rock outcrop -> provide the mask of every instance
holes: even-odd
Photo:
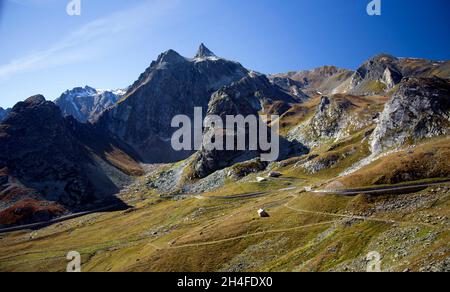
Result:
[[[275,103],[282,103],[287,105],[298,102],[295,98],[287,94],[279,87],[271,83],[266,76],[257,73],[251,72],[243,79],[214,93],[209,104],[208,115],[215,115],[221,117],[224,122],[227,115],[235,116],[240,115],[246,117],[250,116],[259,117],[259,113],[264,111]],[[248,144],[246,150],[242,151],[231,151],[207,150],[204,143],[202,149],[194,156],[193,169],[193,178],[203,178],[217,171],[241,162],[247,161],[260,156],[263,151],[249,149]],[[300,143],[290,143],[283,139],[280,139],[280,150],[282,150],[279,154],[278,159],[283,159],[295,154],[300,155],[309,151]],[[231,133],[222,128],[214,127],[205,129],[204,137],[214,136],[218,139],[223,139],[228,135],[236,136],[235,132]],[[248,140],[249,128],[238,130],[245,131]],[[266,123],[262,119],[258,118],[258,123]]]
[[[199,59],[211,57],[218,57],[202,43],[199,48],[197,53],[195,57],[195,59]]]
[[[436,77],[431,79],[425,78],[410,78],[406,79],[401,82],[397,91],[386,105],[384,110],[380,117],[379,122],[373,134],[371,144],[373,153],[378,154],[391,148],[409,143],[413,143],[421,139],[450,134],[450,81],[442,79]]]
[[[365,128],[374,123],[374,118],[371,112],[356,102],[360,102],[358,97],[347,95],[336,95],[329,97],[323,95],[314,115],[312,117],[291,130],[288,134],[288,140],[297,141],[311,148],[317,147],[324,142],[337,141],[345,138]]]

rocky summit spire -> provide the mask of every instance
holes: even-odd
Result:
[[[202,43],[200,46],[196,55],[195,58],[216,57],[215,56],[215,54],[211,51]]]

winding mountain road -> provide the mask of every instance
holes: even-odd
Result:
[[[409,184],[394,186],[387,186],[367,188],[356,189],[334,190],[316,190],[311,192],[321,194],[331,194],[347,196],[352,196],[362,194],[374,195],[395,193],[399,192],[410,191],[414,191],[427,188],[432,186],[446,184],[450,183],[450,179],[443,180],[434,182],[418,184]]]
[[[157,245],[153,241],[147,244],[158,250],[173,250],[187,248],[207,246],[224,243],[236,240],[257,236],[295,231],[322,226],[330,225],[338,223],[340,219],[344,218],[356,220],[376,222],[391,224],[411,224],[418,225],[430,228],[437,228],[434,225],[420,222],[416,222],[391,220],[380,218],[361,216],[349,214],[343,214],[306,210],[289,206],[298,196],[293,196],[294,198],[282,206],[295,212],[307,214],[311,214],[336,218],[335,220],[325,221],[317,223],[288,228],[268,230],[237,236],[216,240],[176,245],[171,245],[168,243],[164,246]],[[52,222],[41,223],[0,230],[0,233],[9,232],[27,229],[40,227],[44,225],[50,225],[59,222],[94,213],[110,210],[118,206],[109,206],[104,208],[70,215],[52,220]],[[367,193],[375,191],[405,190],[409,190],[413,187],[425,187],[443,184],[448,184],[448,180],[445,182],[436,182],[417,185],[403,186],[375,189],[377,188],[367,189],[362,193]],[[262,193],[248,194],[232,196],[233,199],[240,198],[250,198],[273,193],[273,191]],[[124,244],[120,244],[116,246],[131,246],[147,241],[148,237],[143,237]],[[348,192],[340,191],[346,195],[350,193],[362,194],[361,190],[349,190]],[[277,191],[283,191],[301,188],[288,188]],[[36,260],[43,261],[48,260],[48,258]],[[203,197],[203,199],[207,198],[211,199],[211,197]],[[223,196],[219,199],[225,199]],[[326,194],[330,194],[328,191]]]

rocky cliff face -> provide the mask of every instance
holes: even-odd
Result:
[[[425,78],[410,78],[404,80],[400,83],[399,88],[386,105],[384,110],[380,117],[379,122],[373,134],[371,146],[373,153],[378,154],[393,147],[405,145],[407,143],[413,143],[421,139],[450,134],[450,81],[438,78],[427,79]]]
[[[54,210],[69,210],[73,211],[87,208],[96,201],[102,201],[114,204],[121,203],[111,195],[118,192],[120,186],[111,174],[125,173],[104,158],[108,155],[114,155],[111,149],[120,143],[115,143],[100,133],[96,134],[92,133],[89,144],[84,144],[82,138],[81,124],[72,118],[65,119],[57,106],[53,103],[45,100],[43,96],[38,95],[31,97],[15,106],[8,117],[0,126],[0,224],[6,224],[29,223],[42,218],[29,210],[40,210],[47,205],[55,207]],[[105,141],[109,148],[93,147],[95,140]],[[47,212],[46,220],[55,215]],[[17,211],[14,206],[21,206]],[[18,219],[13,221],[11,217]]]
[[[61,110],[64,116],[71,116],[83,123],[90,121],[91,122],[95,121],[106,109],[114,105],[123,95],[126,92],[122,90],[107,91],[109,90],[98,90],[88,86],[84,87],[85,88],[78,87],[63,93],[55,102]]]
[[[221,117],[224,122],[227,115],[237,116],[238,115],[259,117],[259,112],[264,112],[271,111],[273,104],[281,103],[286,106],[285,112],[293,104],[299,102],[296,98],[286,93],[279,87],[271,83],[266,76],[252,72],[241,80],[221,89],[213,94],[208,109],[208,115],[215,115]],[[217,171],[233,165],[239,162],[247,161],[260,156],[263,151],[249,149],[247,143],[247,150],[243,151],[230,151],[208,150],[204,144],[199,152],[194,157],[194,178],[203,178]],[[308,151],[304,146],[297,143],[290,143],[281,138],[280,144],[281,152],[278,159],[283,159],[295,154],[299,155]],[[205,129],[205,137],[215,136],[217,140],[232,134],[235,140],[235,133],[229,133],[223,128],[215,127]],[[247,134],[246,140],[248,141],[248,128],[239,130],[245,130]],[[259,119],[259,123],[263,123],[266,121]]]
[[[145,162],[167,162],[176,161],[187,158],[193,152],[176,152],[171,150],[170,139],[175,129],[171,128],[171,121],[175,115],[186,115],[193,118],[194,107],[201,107],[206,111],[211,95],[220,88],[239,80],[248,74],[247,70],[238,63],[219,58],[202,45],[194,59],[190,59],[183,57],[173,50],[161,54],[130,88],[122,101],[103,115],[98,121],[97,126],[112,133],[133,147]]]
[[[10,111],[10,109],[4,109],[0,107],[0,123],[5,119]]]
[[[374,123],[374,113],[365,106],[364,102],[357,97],[349,95],[334,95],[332,96],[322,96],[320,102],[311,118],[307,120],[291,130],[288,134],[288,139],[297,141],[311,148],[317,147],[324,143],[342,140]]]

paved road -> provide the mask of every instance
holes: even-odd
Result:
[[[390,186],[367,188],[357,189],[335,190],[316,190],[311,192],[322,194],[334,194],[348,196],[356,195],[361,194],[367,194],[371,195],[384,194],[395,193],[401,191],[414,191],[427,188],[431,186],[446,184],[450,183],[450,179],[435,182],[419,184],[413,184],[394,186]]]
[[[235,195],[225,196],[208,196],[196,195],[195,197],[204,199],[215,200],[225,200],[244,199],[253,198],[265,196],[272,193],[271,191],[268,191],[264,192],[259,192],[244,194]]]

